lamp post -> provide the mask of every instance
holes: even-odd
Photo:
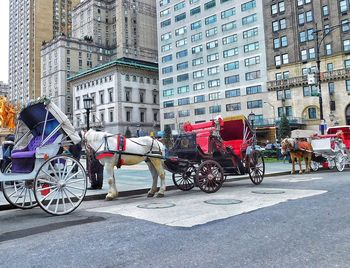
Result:
[[[93,103],[93,99],[92,98],[87,96],[83,100],[84,109],[86,110],[87,116],[87,131],[88,131],[90,127],[89,122],[90,111],[92,108]]]
[[[321,130],[321,134],[324,134],[324,125],[325,127],[323,108],[323,103],[321,87],[321,72],[320,67],[321,63],[320,54],[320,47],[326,36],[327,36],[333,31],[336,29],[345,25],[349,25],[350,22],[346,22],[348,23],[345,23],[333,26],[327,29],[317,29],[317,22],[316,25],[316,30],[313,32],[315,33],[316,49],[315,53],[316,53],[317,76],[317,85],[319,97],[319,101]],[[320,38],[320,32],[322,36],[321,40]]]
[[[252,110],[251,113],[248,115],[248,119],[251,124],[253,131],[253,150],[255,149],[255,145],[256,135],[254,125],[255,117],[255,115]]]

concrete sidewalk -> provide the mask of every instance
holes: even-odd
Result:
[[[127,196],[147,193],[147,192],[151,186],[152,181],[150,172],[149,172],[147,164],[143,162],[143,163],[137,165],[131,166],[125,166],[120,169],[115,169],[116,184],[119,192],[119,196]],[[291,167],[291,163],[274,162],[276,163],[265,163],[265,176],[273,176],[280,175],[289,174]],[[90,200],[103,199],[107,193],[108,189],[108,184],[106,179],[103,184],[103,189],[99,190],[88,190],[86,195],[85,200]],[[172,180],[172,175],[170,172],[166,172],[166,180],[167,190],[172,190],[176,189],[176,185],[175,187]],[[7,202],[3,196],[2,191],[0,194],[0,211],[9,207]],[[246,174],[245,176],[233,176],[228,178],[228,181],[242,179],[247,178]],[[82,163],[85,167],[85,160],[81,160]],[[90,185],[88,183],[88,188]]]

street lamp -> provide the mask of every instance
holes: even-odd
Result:
[[[92,108],[93,103],[93,99],[92,98],[87,96],[83,100],[83,104],[85,111],[86,109],[87,117],[87,131],[88,131],[90,127],[89,122],[90,111]]]
[[[252,110],[251,112],[248,116],[248,119],[251,124],[253,132],[253,151],[255,148],[255,142],[256,138],[255,134],[256,135],[254,127],[255,115]]]
[[[251,112],[248,116],[248,119],[252,126],[252,127],[254,131],[254,127],[255,115],[252,110]]]
[[[321,87],[321,72],[320,67],[321,63],[320,56],[320,47],[326,36],[328,35],[334,30],[347,24],[349,25],[350,22],[346,22],[348,23],[344,23],[330,27],[327,29],[317,29],[317,22],[316,25],[316,30],[314,31],[315,35],[316,47],[316,62],[318,75],[317,78],[317,84],[319,96],[320,117],[321,125],[321,134],[324,134],[324,126],[325,126],[323,110],[323,103]],[[322,37],[323,38],[319,39],[319,34],[322,33]]]

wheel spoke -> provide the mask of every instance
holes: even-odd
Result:
[[[58,191],[58,188],[54,189],[53,191],[49,191],[51,192],[49,193],[40,200],[40,204],[41,203],[49,197],[49,196]],[[38,191],[40,191],[39,189]]]
[[[43,168],[41,171],[51,178],[54,182],[58,182],[58,180],[54,177],[50,175],[52,174],[47,173]]]
[[[62,189],[67,198],[70,203],[73,208],[74,206],[74,205],[71,199],[66,192],[66,189],[62,188],[64,189]]]
[[[51,199],[46,207],[47,211],[48,210],[50,206],[53,201],[57,196],[59,191],[58,192],[58,188],[56,192],[55,190],[55,194],[53,198]]]

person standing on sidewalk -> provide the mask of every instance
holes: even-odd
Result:
[[[91,185],[90,190],[102,189],[103,185],[103,165],[96,159],[96,155],[94,151],[90,148],[87,148],[88,168],[88,172],[90,180]]]

